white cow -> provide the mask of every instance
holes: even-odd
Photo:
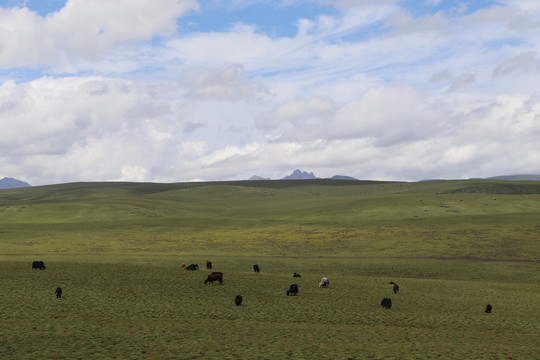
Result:
[[[320,288],[324,287],[325,288],[329,287],[329,279],[327,277],[323,277],[320,282],[319,285]]]

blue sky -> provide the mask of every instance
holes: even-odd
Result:
[[[291,37],[297,33],[297,20],[303,18],[313,19],[322,14],[336,16],[340,10],[334,6],[335,1],[275,1],[199,1],[200,9],[192,11],[177,20],[181,32],[184,30],[206,32],[218,32],[228,30],[232,24],[241,22],[255,25],[258,30],[274,37],[286,36]],[[487,0],[461,1],[449,0],[408,0],[396,2],[405,8],[416,18],[432,15],[437,12],[469,14],[481,9],[496,5],[501,5],[501,1]],[[63,8],[66,2],[65,0],[1,0],[0,5],[5,8],[16,7],[26,7],[44,17]]]
[[[239,7],[220,6],[201,3],[201,11],[192,12],[184,18],[180,19],[179,24],[181,31],[185,28],[190,31],[205,32],[220,32],[229,30],[233,24],[240,23],[251,24],[257,27],[257,31],[270,35],[272,37],[291,37],[295,35],[297,30],[296,23],[298,18],[313,18],[325,10],[333,11],[333,9],[327,7],[317,6],[307,3],[301,3],[290,6],[277,7],[267,3],[256,4]]]
[[[0,5],[0,129],[0,177],[12,176],[36,185],[74,181],[116,180],[172,182],[176,181],[245,179],[253,175],[280,179],[298,168],[326,178],[339,173],[365,179],[414,181],[429,178],[465,178],[517,173],[540,173],[540,151],[536,143],[540,132],[540,2],[533,0],[467,1],[433,0],[284,0],[280,1],[108,0],[79,1],[53,0],[1,0]]]

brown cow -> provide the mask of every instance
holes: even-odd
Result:
[[[219,281],[220,284],[223,284],[223,273],[221,272],[211,272],[213,273],[209,274],[207,278],[204,282],[205,285],[209,283],[209,282],[212,283],[215,281]]]

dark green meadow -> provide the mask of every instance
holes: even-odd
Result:
[[[77,183],[0,191],[0,359],[285,359],[540,359],[540,182],[438,181],[410,183],[317,180],[163,184],[127,183]],[[205,284],[205,260],[213,260],[215,270],[224,272],[224,284]],[[31,270],[31,260],[44,260],[47,270]],[[299,296],[285,296],[291,283],[299,284]],[[199,271],[182,270],[180,263],[199,263]],[[330,288],[320,289],[317,285],[323,275],[330,278]],[[380,307],[382,297],[392,298],[392,310]],[[53,292],[60,284],[65,296],[57,300]],[[233,302],[236,294],[242,294],[244,302],[239,308]],[[393,294],[390,279],[401,285],[399,294]],[[491,315],[483,312],[487,302],[494,306]],[[258,275],[250,270],[256,262],[262,268]],[[296,270],[302,278],[291,277]]]

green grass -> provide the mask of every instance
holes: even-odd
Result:
[[[540,197],[532,184],[515,183],[515,194],[509,193],[508,184],[499,184],[502,194],[478,192],[483,183],[457,182],[413,183],[389,183],[377,184],[347,181],[335,182],[309,182],[302,187],[293,182],[264,182],[274,187],[262,187],[258,182],[213,184],[74,184],[0,192],[0,223],[2,227],[4,254],[115,254],[161,253],[165,251],[170,254],[197,253],[286,255],[291,252],[307,255],[325,253],[336,255],[379,256],[479,256],[513,259],[540,253],[538,245]],[[488,183],[485,190],[495,190],[497,183]]]
[[[207,271],[189,272],[178,267],[141,265],[51,262],[46,271],[30,271],[28,263],[2,262],[2,272],[11,274],[2,285],[3,294],[10,294],[3,300],[1,357],[24,358],[43,356],[50,358],[182,358],[282,358],[292,354],[296,358],[496,358],[512,355],[516,358],[532,359],[538,352],[538,300],[540,291],[536,285],[485,279],[481,274],[474,280],[447,280],[444,275],[450,268],[440,271],[426,260],[418,262],[416,271],[408,262],[344,261],[335,260],[319,267],[316,261],[277,259],[259,262],[263,272],[254,275],[249,268],[254,259],[218,259],[213,262],[224,272],[224,285],[202,285]],[[388,276],[384,267],[409,270],[404,275],[424,271],[433,273],[422,278]],[[490,272],[497,264],[467,263],[470,270]],[[287,297],[284,292],[293,281],[299,284],[300,292],[297,297]],[[382,296],[393,297],[393,309],[384,311],[379,304]],[[331,278],[331,288],[319,289],[317,284],[323,274]],[[401,285],[399,295],[392,295],[389,278]],[[54,299],[54,290],[58,284],[64,288],[64,299]],[[232,301],[238,292],[244,296],[244,304],[237,308]],[[289,270],[301,267],[303,278],[293,279]],[[495,307],[490,316],[482,311],[488,301]]]
[[[288,357],[298,359],[393,359],[400,358],[539,359],[540,287],[540,182],[442,181],[415,183],[394,183],[321,180],[317,181],[271,181],[180,184],[80,183],[0,191],[0,358],[99,359],[279,359]],[[192,272],[180,268],[180,262],[203,264],[209,258],[224,275],[224,285],[203,285],[208,270]],[[298,297],[286,297],[285,292],[294,281],[301,287]],[[45,260],[46,271],[31,270],[31,260]],[[387,311],[380,306],[381,297],[392,297],[393,308]],[[321,276],[329,276],[332,285],[327,289],[317,288]],[[59,284],[64,290],[64,299],[55,299],[54,291]],[[241,307],[234,306],[234,296],[239,293],[245,298]],[[400,293],[394,296],[389,280],[400,284]],[[483,313],[486,303],[493,304],[493,314]],[[250,269],[257,262],[262,272],[256,275]],[[291,278],[296,270],[303,278]]]

